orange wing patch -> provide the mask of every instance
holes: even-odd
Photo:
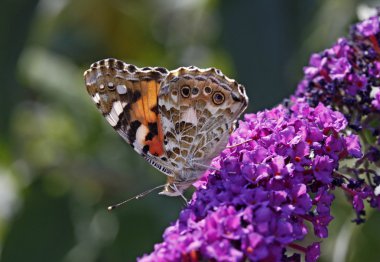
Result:
[[[159,88],[159,86],[156,81],[151,80],[153,81],[142,81],[141,84],[141,93],[144,111],[146,121],[149,123],[156,122],[157,120],[157,113],[152,110],[156,105],[157,107],[157,85]]]
[[[143,81],[133,84],[134,92],[130,113],[131,118],[131,122],[137,121],[141,124],[136,131],[136,135],[135,146],[138,148],[142,148],[143,153],[147,154],[148,152],[154,156],[164,156],[163,139],[163,135],[158,117],[157,104],[157,93],[160,86],[158,82],[153,80],[148,81]]]

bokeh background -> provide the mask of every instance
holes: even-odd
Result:
[[[0,260],[5,262],[14,261],[54,261],[77,262],[108,261],[130,261],[152,250],[154,244],[160,241],[164,229],[175,220],[184,204],[180,198],[172,198],[151,194],[112,212],[105,211],[107,206],[165,182],[165,177],[140,158],[113,130],[101,116],[86,93],[82,75],[91,63],[103,58],[113,57],[141,66],[163,66],[170,69],[193,64],[199,67],[214,66],[246,86],[250,100],[249,113],[276,105],[293,92],[311,53],[329,47],[337,38],[348,34],[349,24],[357,21],[357,14],[366,9],[365,4],[380,5],[376,1],[340,0],[249,1],[185,0],[143,0],[139,1],[107,0],[2,0],[0,7]],[[355,217],[343,195],[339,195],[333,212],[336,218],[331,224],[330,238],[324,241],[321,261],[378,261],[380,244],[379,213],[368,213],[368,223],[357,227],[349,221]]]

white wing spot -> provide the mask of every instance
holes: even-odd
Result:
[[[93,101],[97,104],[99,104],[100,100],[100,98],[99,93],[97,93],[93,96],[92,97]]]
[[[127,89],[125,85],[117,85],[116,89],[117,91],[117,93],[121,94],[125,94],[127,93]]]
[[[117,118],[123,111],[123,108],[121,103],[119,102],[121,101],[116,101],[113,103],[112,112],[110,113],[114,112],[112,113],[116,114]]]
[[[148,134],[149,130],[145,125],[140,125],[140,126],[137,130],[136,135],[136,139],[133,145],[134,145],[135,148],[139,148],[141,150],[147,134]]]
[[[109,115],[108,113],[105,117],[106,119],[112,127],[115,127],[116,126],[118,121],[119,121],[119,117],[118,119],[117,115],[115,119],[115,115],[111,113],[114,111],[111,111]]]
[[[197,125],[198,121],[196,112],[194,108],[193,107],[189,107],[183,114],[182,120],[186,122],[190,123],[194,125]]]

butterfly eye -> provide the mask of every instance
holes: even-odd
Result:
[[[212,90],[211,87],[207,86],[204,88],[205,95],[206,94],[208,94],[206,95],[211,94]]]
[[[213,102],[217,105],[219,105],[223,103],[225,99],[224,95],[222,94],[224,93],[219,92],[215,92],[213,95]]]
[[[190,96],[190,87],[188,86],[182,86],[181,91],[181,95],[186,98]]]
[[[199,88],[195,87],[194,86],[191,90],[192,95],[195,95],[193,96],[198,95],[199,91]]]

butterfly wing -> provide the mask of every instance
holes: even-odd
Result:
[[[197,180],[210,164],[211,160],[217,156],[227,146],[229,135],[233,131],[235,121],[246,108],[248,103],[248,99],[243,86],[224,76],[219,69],[212,68],[203,70],[195,67],[188,67],[171,71],[162,82],[158,97],[159,113],[164,135],[164,149],[177,176],[175,180],[185,182]],[[169,181],[173,182],[172,177]]]
[[[110,125],[140,154],[150,163],[155,167],[164,173],[171,176],[173,175],[166,161],[167,158],[163,146],[163,135],[160,122],[158,116],[158,110],[157,97],[161,82],[169,72],[165,68],[157,67],[149,67],[139,68],[133,65],[114,59],[105,59],[92,64],[90,69],[84,73],[86,87],[89,94]]]

